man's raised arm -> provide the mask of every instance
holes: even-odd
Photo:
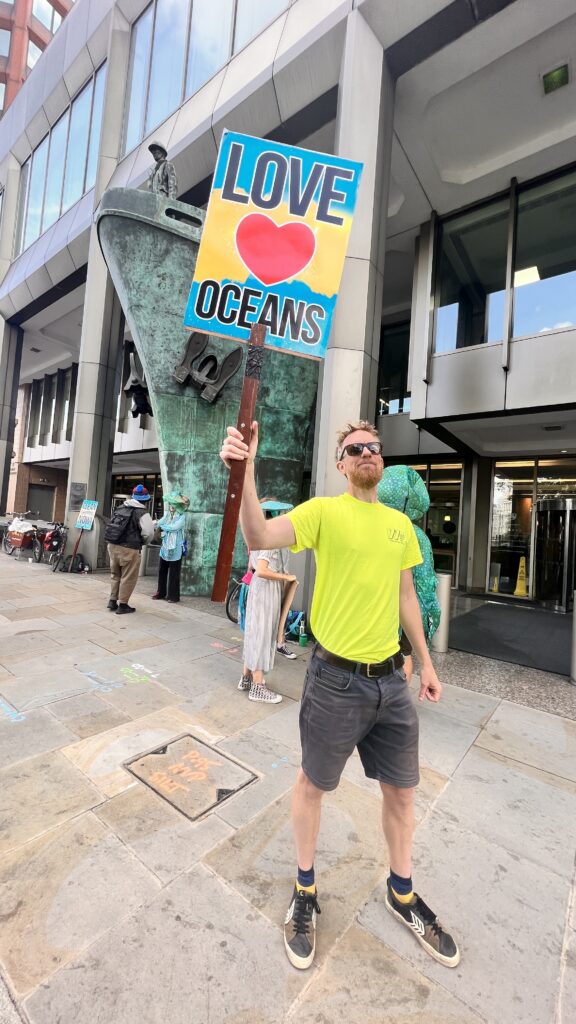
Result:
[[[251,426],[251,437],[249,446],[244,442],[241,434],[235,427],[229,426],[220,453],[220,457],[229,470],[233,461],[246,461],[246,471],[240,511],[240,523],[245,542],[250,550],[264,550],[288,547],[294,544],[296,540],[294,529],[289,519],[284,515],[271,520],[266,520],[258,499],[255,480],[254,464],[258,443],[258,425],[255,420]]]

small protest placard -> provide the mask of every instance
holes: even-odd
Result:
[[[75,525],[77,529],[84,530],[91,530],[93,526],[94,521],[98,506],[98,501],[88,500],[84,500],[83,502]]]

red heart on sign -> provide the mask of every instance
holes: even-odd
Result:
[[[272,285],[292,278],[306,267],[314,255],[316,244],[316,239],[313,231],[307,224],[300,222],[290,222],[280,226],[267,216],[260,214],[247,214],[239,224],[236,233],[236,246],[241,259],[254,276],[265,285]]]

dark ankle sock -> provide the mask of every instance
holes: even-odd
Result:
[[[413,886],[411,877],[407,878],[398,875],[391,870],[390,873],[390,883],[395,896],[402,902],[410,902],[413,895]]]
[[[315,884],[315,876],[314,865],[308,870],[304,870],[298,867],[297,876],[297,885],[302,888],[312,888]]]

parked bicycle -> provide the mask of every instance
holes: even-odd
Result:
[[[44,562],[54,567],[54,562],[59,560],[66,544],[68,529],[64,523],[54,523],[51,529],[48,530],[43,537],[39,536],[35,537],[32,544],[33,556],[37,563]]]
[[[46,532],[46,527],[38,527],[38,525],[29,521],[26,517],[32,514],[29,509],[27,512],[15,515],[13,519],[7,526],[2,539],[2,544],[4,551],[7,555],[12,555],[14,551],[23,549],[32,551],[34,541],[37,539],[41,540],[44,536]]]
[[[242,581],[233,577],[230,584],[225,607],[227,617],[233,623],[238,624],[239,615],[238,610],[240,593],[242,585]]]

